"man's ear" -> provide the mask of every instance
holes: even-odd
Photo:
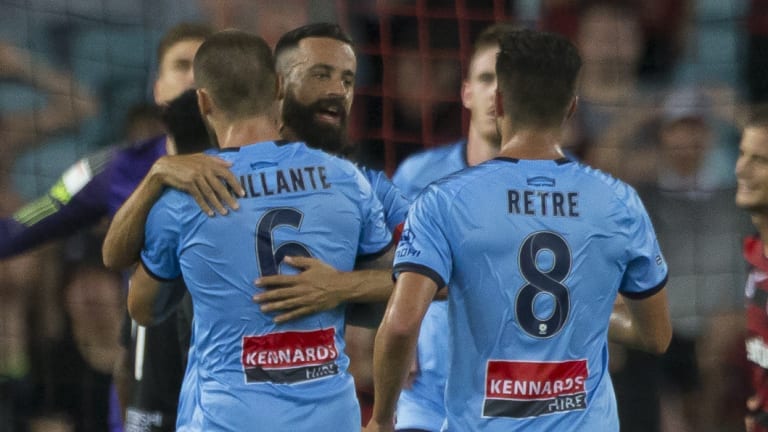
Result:
[[[158,99],[158,91],[159,81],[159,77],[157,77],[154,82],[153,87],[153,96],[154,100],[157,105],[161,105],[160,101]]]
[[[465,108],[472,109],[470,104],[472,93],[471,89],[467,80],[463,80],[462,82],[461,95],[462,103]]]
[[[213,104],[210,96],[205,89],[197,89],[196,92],[198,105],[201,115],[204,119],[211,114]]]
[[[575,113],[578,105],[578,100],[579,100],[578,96],[574,96],[571,101],[566,117],[566,120],[570,119]]]
[[[503,96],[500,90],[498,88],[495,92],[495,104],[496,116],[499,118],[504,116],[503,100]]]
[[[284,78],[282,74],[277,74],[276,85],[276,94],[277,100],[282,101],[285,97],[285,95]]]

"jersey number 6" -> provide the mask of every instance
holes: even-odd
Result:
[[[286,256],[299,256],[310,257],[311,255],[306,246],[298,242],[285,242],[275,249],[273,234],[275,229],[281,226],[287,226],[298,230],[302,224],[303,214],[297,210],[292,208],[278,208],[266,212],[261,218],[257,226],[256,233],[256,252],[260,273],[263,276],[275,275],[279,273],[279,265]]]

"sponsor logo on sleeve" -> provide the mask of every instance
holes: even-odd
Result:
[[[396,251],[396,255],[398,258],[415,257],[420,257],[421,251],[417,249],[412,245],[415,240],[415,234],[409,229],[404,229],[401,235],[399,244]]]
[[[483,405],[483,417],[498,417],[525,418],[586,409],[587,405],[585,385],[588,375],[587,361],[582,359],[562,362],[533,362],[492,360],[487,363],[484,406]]]
[[[338,357],[335,341],[335,328],[310,331],[295,331],[276,333],[259,336],[248,336],[243,338],[242,361],[247,383],[268,382],[286,384],[318,379],[339,374],[339,369],[335,361]]]

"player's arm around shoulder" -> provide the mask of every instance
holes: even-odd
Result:
[[[149,212],[166,187],[171,187],[190,194],[201,209],[210,216],[214,215],[214,209],[222,215],[228,214],[227,207],[235,210],[239,207],[236,198],[229,192],[230,188],[238,197],[243,195],[242,187],[229,170],[231,164],[218,158],[202,154],[191,154],[187,155],[163,156],[155,162],[147,175],[114,216],[104,242],[102,252],[105,265],[109,268],[117,270],[127,268],[138,261],[140,251],[144,241],[144,228]]]
[[[610,320],[609,329],[609,340],[618,343],[638,348],[656,354],[663,354],[668,347],[672,337],[672,329],[667,298],[666,289],[662,288],[652,295],[641,299],[634,299],[618,295]]]

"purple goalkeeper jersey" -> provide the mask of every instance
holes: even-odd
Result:
[[[166,154],[165,136],[161,136],[127,146],[112,146],[81,159],[66,170],[46,194],[21,208],[10,217],[0,219],[0,258],[5,258],[19,254],[53,240],[65,237],[75,231],[93,226],[106,216],[112,216],[137,186],[154,162],[161,156]]]

